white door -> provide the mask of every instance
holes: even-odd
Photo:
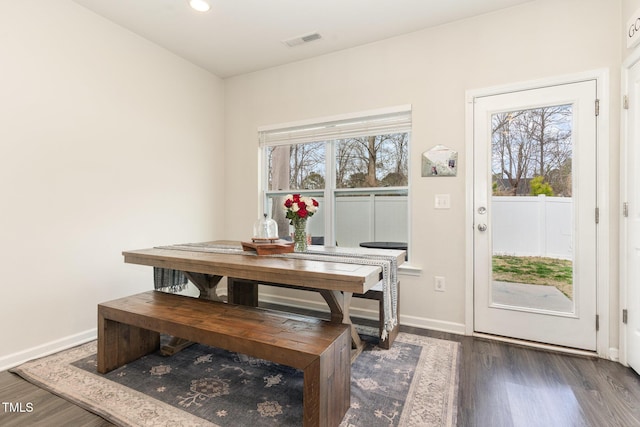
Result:
[[[596,351],[596,199],[596,80],[577,82],[474,98],[474,331],[483,333],[592,351]]]
[[[627,362],[636,372],[640,372],[640,172],[640,148],[638,144],[640,140],[640,62],[638,62],[628,71],[628,82],[627,87],[628,99],[626,146],[626,177],[623,177],[623,187],[626,183],[627,217],[625,221],[626,231],[622,236],[626,254],[626,263],[625,270],[622,274],[626,277],[626,288],[627,292],[626,307],[628,313],[626,330]]]

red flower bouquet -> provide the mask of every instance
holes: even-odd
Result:
[[[286,211],[286,216],[290,221],[291,226],[300,219],[306,219],[314,215],[320,205],[315,199],[308,197],[303,197],[299,194],[294,194],[292,195],[287,195],[284,204]]]

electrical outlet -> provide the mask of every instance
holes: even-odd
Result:
[[[444,292],[445,290],[445,277],[441,276],[434,276],[434,287],[435,291]]]

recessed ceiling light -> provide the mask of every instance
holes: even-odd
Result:
[[[205,12],[209,11],[211,7],[208,1],[206,0],[188,0],[190,7],[197,11],[201,12]]]

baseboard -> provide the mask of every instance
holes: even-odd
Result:
[[[463,335],[465,334],[465,325],[463,324],[413,316],[401,315],[399,320],[401,325],[409,326],[437,331]],[[269,303],[323,312],[330,312],[325,302],[316,302],[302,299],[264,293],[260,293],[260,300]],[[350,310],[351,317],[378,321],[379,317],[378,311],[369,309],[352,306]]]
[[[620,362],[619,355],[619,349],[617,348],[609,348],[609,352],[608,356],[610,360],[616,362]]]
[[[291,307],[329,313],[329,308],[325,302],[317,302],[298,298],[269,294],[261,291],[259,300],[262,302],[290,307]]]
[[[461,335],[465,335],[465,325],[460,323],[451,322],[427,318],[412,316],[400,315],[400,324],[403,325],[443,332]]]
[[[4,371],[11,368],[31,360],[46,356],[93,340],[97,338],[97,329],[96,328],[72,335],[15,353],[0,357],[0,371]]]

